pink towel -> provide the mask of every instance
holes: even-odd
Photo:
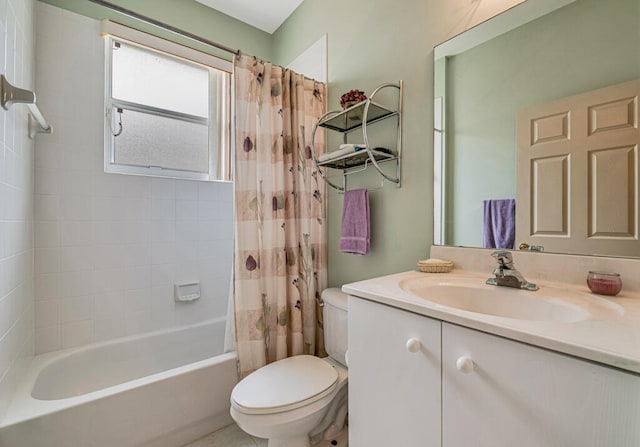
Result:
[[[357,254],[363,255],[369,253],[370,243],[370,222],[368,192],[365,188],[345,191],[344,198],[341,232],[339,247],[341,252]]]

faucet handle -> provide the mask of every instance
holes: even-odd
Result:
[[[499,264],[501,268],[505,268],[509,269],[513,268],[513,260],[511,252],[504,250],[499,250],[493,252],[490,256],[494,257]]]

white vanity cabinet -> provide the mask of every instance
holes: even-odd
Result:
[[[439,447],[441,442],[441,394],[440,390],[441,358],[441,322],[426,317],[349,296],[349,434],[351,447],[418,447]]]
[[[481,447],[636,447],[640,446],[640,376],[462,327],[442,322],[442,363],[443,424],[442,447],[476,446]]]
[[[640,447],[640,375],[624,371],[452,324],[385,305],[349,296],[349,433],[351,447],[437,447]]]

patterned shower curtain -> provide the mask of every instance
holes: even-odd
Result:
[[[319,175],[311,157],[311,134],[314,123],[326,109],[326,85],[305,78],[299,74],[246,55],[239,55],[234,62],[236,147],[235,152],[235,289],[234,293],[237,351],[241,377],[273,361],[299,354],[324,355],[320,293],[326,285],[326,185]],[[324,131],[316,132],[315,151],[324,151]]]

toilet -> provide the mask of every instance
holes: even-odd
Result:
[[[322,291],[325,346],[329,357],[323,358],[307,355],[294,356],[274,362],[257,370],[246,377],[235,386],[231,395],[231,415],[239,427],[250,435],[268,440],[268,447],[308,447],[324,439],[331,439],[343,428],[347,412],[347,375],[346,360],[347,338],[347,295],[336,287]]]

